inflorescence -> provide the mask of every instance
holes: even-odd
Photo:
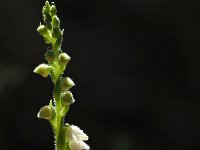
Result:
[[[84,141],[88,141],[88,136],[78,127],[73,125],[65,124],[64,119],[66,115],[69,110],[71,104],[75,102],[72,92],[69,90],[76,84],[68,77],[63,77],[65,69],[66,69],[69,62],[71,58],[68,54],[64,53],[61,49],[63,39],[63,35],[64,31],[60,27],[60,21],[57,15],[57,10],[55,5],[52,1],[51,5],[47,0],[42,10],[42,14],[44,22],[44,24],[40,24],[37,30],[44,39],[45,43],[51,46],[51,50],[47,50],[44,56],[48,63],[43,63],[34,69],[34,73],[41,75],[42,77],[46,77],[50,76],[51,79],[54,85],[53,97],[50,101],[49,105],[43,106],[39,111],[37,117],[40,118],[45,119],[49,121],[54,131],[55,136],[55,140],[56,150],[89,150],[90,148]]]

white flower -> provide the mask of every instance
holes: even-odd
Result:
[[[69,144],[70,150],[89,150],[90,148],[85,142],[81,141],[70,141]]]
[[[68,126],[66,132],[66,136],[69,142],[69,144],[70,150],[88,150],[91,148],[84,142],[82,141],[86,141],[88,140],[88,136],[78,127],[73,125],[69,125],[71,126]]]
[[[88,136],[83,132],[84,131],[79,128],[79,127],[72,125],[68,127],[67,130],[67,136],[69,140],[82,141],[87,141],[88,140]]]

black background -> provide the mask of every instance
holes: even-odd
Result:
[[[194,150],[200,148],[200,76],[200,1],[195,0],[82,0],[55,0],[61,21],[61,27],[65,29],[63,48],[72,58],[66,73],[75,81],[76,85],[73,90],[76,101],[71,108],[65,122],[79,126],[91,137],[87,143],[91,146],[91,150]],[[0,2],[0,112],[0,150],[54,150],[53,136],[51,128],[47,121],[37,119],[36,115],[40,107],[49,103],[51,98],[52,86],[50,79],[44,79],[31,72],[38,65],[44,62],[44,54],[48,47],[36,31],[37,27],[42,20],[41,11],[44,1],[40,0],[8,0]]]

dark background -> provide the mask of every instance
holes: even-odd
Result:
[[[72,58],[66,73],[77,83],[73,90],[76,101],[71,108],[66,122],[77,125],[89,135],[90,139],[87,143],[91,146],[91,150],[200,150],[200,50],[200,0],[194,0],[79,0],[55,0],[61,21],[61,27],[65,29],[63,48]],[[44,54],[48,47],[44,44],[43,40],[35,30],[42,20],[41,11],[44,1],[40,0],[2,0],[0,4],[0,122],[0,150],[54,150],[52,129],[47,121],[37,119],[36,115],[40,107],[49,103],[51,98],[52,86],[50,79],[44,79],[31,72],[35,67],[44,61]]]

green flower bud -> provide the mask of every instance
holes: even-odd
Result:
[[[54,51],[53,50],[49,50],[45,53],[45,57],[46,59],[50,64],[54,62],[55,58]]]
[[[39,66],[35,68],[33,72],[39,74],[43,77],[47,77],[49,75],[52,68],[52,67],[46,64],[40,64]]]
[[[45,15],[44,22],[45,22],[47,29],[51,30],[52,28],[52,24],[51,26],[52,19],[49,13],[48,13],[46,14]]]
[[[50,11],[50,5],[48,1],[46,1],[45,4],[46,10],[49,11]]]
[[[65,53],[61,53],[59,56],[59,61],[60,65],[67,65],[71,59],[71,57]]]
[[[55,43],[55,47],[56,49],[60,47],[62,43],[62,37],[59,36],[56,41]]]
[[[64,77],[66,78],[62,78],[61,81],[61,87],[62,91],[66,91],[73,87],[75,85],[73,81],[68,77]]]
[[[73,96],[71,92],[70,91],[66,91],[68,92],[65,92],[61,94],[62,104],[65,105],[69,105],[74,103],[75,101]]]
[[[43,6],[42,13],[43,18],[45,18],[46,8],[47,7]]]
[[[52,108],[49,106],[43,106],[39,111],[37,115],[38,118],[49,120],[52,118],[53,114]]]
[[[40,25],[37,29],[37,30],[42,37],[43,35],[43,37],[48,35],[48,31],[45,25]]]
[[[51,44],[51,39],[50,41],[49,37],[43,37],[46,44]]]
[[[56,28],[60,28],[60,21],[58,17],[57,16],[53,16],[52,21],[52,26],[54,26]]]
[[[62,34],[60,29],[58,28],[53,28],[52,35],[53,38],[56,38],[61,37]]]
[[[44,5],[42,12],[43,19],[47,18],[46,17],[49,13]]]
[[[56,5],[52,5],[50,9],[50,13],[52,17],[56,15],[57,14],[57,10],[55,6]]]

